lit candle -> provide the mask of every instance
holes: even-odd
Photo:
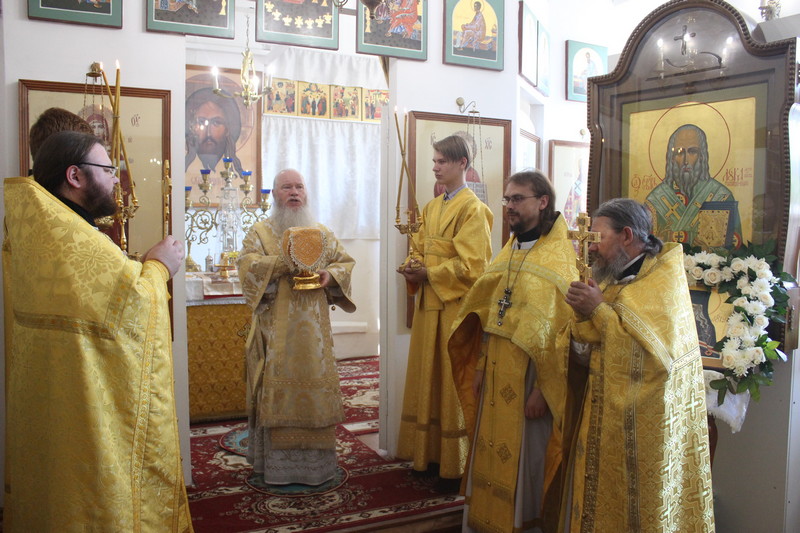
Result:
[[[768,0],[761,0],[761,2],[760,7],[764,8],[768,7]]]
[[[260,93],[259,89],[260,81],[259,77],[257,75],[253,75],[252,79],[253,91],[256,93]]]
[[[216,66],[212,67],[213,87],[214,90],[217,91],[219,90],[219,86],[218,79],[219,71],[218,69]]]

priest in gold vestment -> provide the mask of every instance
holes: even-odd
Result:
[[[470,151],[462,136],[453,135],[434,143],[434,172],[437,183],[444,186],[445,192],[429,202],[423,210],[423,227],[413,238],[413,251],[421,257],[409,257],[398,271],[404,276],[409,294],[416,294],[397,455],[413,462],[414,471],[439,476],[439,490],[456,491],[465,468],[469,442],[464,412],[458,398],[457,388],[469,390],[470,381],[460,383],[454,382],[447,350],[447,339],[462,298],[483,271],[491,258],[491,229],[493,217],[489,209],[466,185],[465,176],[470,164]]]
[[[503,200],[510,227],[515,234],[469,292],[460,309],[449,344],[456,380],[474,380],[474,391],[463,391],[462,402],[467,403],[480,399],[467,488],[463,531],[498,532],[547,531],[543,514],[546,470],[557,471],[561,462],[557,453],[546,462],[547,450],[553,434],[554,448],[558,448],[566,391],[566,372],[570,342],[569,323],[572,311],[563,299],[570,283],[577,278],[576,257],[563,215],[554,210],[555,194],[549,180],[540,172],[526,171],[510,176]],[[559,491],[555,489],[554,511],[547,514],[557,517]]]
[[[299,172],[287,168],[276,175],[273,191],[275,203],[269,220],[256,223],[245,237],[238,265],[245,300],[254,313],[246,345],[247,394],[249,435],[247,458],[262,483],[319,485],[333,478],[337,470],[335,425],[345,419],[333,347],[329,306],[334,303],[348,313],[356,310],[349,297],[351,272],[355,263],[329,229],[312,221],[307,211],[305,182]],[[317,227],[323,234],[323,267],[319,272],[321,289],[293,290],[293,277],[299,275],[282,251],[283,234],[288,228]]]
[[[574,338],[591,346],[584,397],[570,457],[572,474],[565,499],[564,526],[570,532],[644,531],[714,532],[710,459],[704,384],[697,334],[680,244],[663,243],[651,234],[652,226],[649,211],[632,199],[616,199],[602,204],[593,217],[592,230],[601,233],[601,241],[592,245],[594,278],[588,284],[574,282],[566,298],[575,311]]]
[[[10,178],[5,181],[6,232],[3,249],[6,319],[11,325],[10,349],[6,353],[7,437],[4,530],[8,532],[86,531],[165,532],[184,533],[192,530],[181,465],[173,388],[173,366],[167,281],[179,269],[183,256],[183,245],[169,236],[146,252],[143,263],[126,258],[118,246],[94,226],[94,219],[116,212],[113,190],[117,174],[100,140],[84,133],[64,132],[52,135],[44,142],[34,161],[34,178]]]

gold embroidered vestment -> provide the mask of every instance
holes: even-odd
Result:
[[[469,497],[469,525],[477,531],[510,532],[513,527],[524,418],[526,369],[530,360],[536,366],[537,381],[552,414],[554,427],[559,428],[562,420],[566,391],[566,371],[569,343],[569,325],[572,314],[563,297],[570,283],[578,278],[574,248],[567,236],[567,226],[560,214],[549,233],[541,237],[530,250],[514,250],[514,240],[509,241],[466,297],[456,320],[449,344],[454,373],[465,380],[475,365],[476,351],[468,348],[478,346],[483,332],[489,333],[488,352],[476,364],[484,370],[481,416],[476,428],[475,444],[472,450],[472,491]],[[510,299],[512,304],[498,326],[499,301],[510,284],[513,290]],[[467,390],[462,397],[462,402],[474,402],[472,390]],[[561,461],[557,454],[550,461]]]
[[[462,298],[483,271],[491,258],[491,229],[493,217],[487,206],[469,189],[465,188],[445,203],[443,194],[430,201],[423,210],[424,223],[419,233],[414,236],[414,245],[423,256],[429,279],[420,286],[407,284],[408,293],[416,295],[397,455],[402,458],[413,460],[414,470],[425,470],[430,463],[439,463],[439,475],[444,478],[457,479],[464,473],[469,442],[463,409],[459,403],[457,389],[470,390],[471,380],[454,383],[447,351],[447,339]]]
[[[345,419],[333,349],[333,342],[328,305],[334,302],[348,312],[355,311],[355,305],[349,300],[351,271],[355,263],[329,229],[318,223],[326,238],[327,247],[324,252],[328,259],[324,267],[339,286],[324,289],[292,290],[292,275],[281,253],[282,235],[278,235],[269,220],[255,224],[244,240],[238,265],[244,298],[254,313],[246,347],[248,408],[258,427],[269,427],[273,449],[335,449],[335,424]],[[267,290],[270,283],[275,287],[274,291]]]
[[[578,341],[592,343],[589,373],[577,436],[571,455],[574,465],[572,480],[572,508],[568,510],[572,532],[645,531],[714,532],[710,461],[704,383],[694,317],[679,244],[666,242],[661,254],[647,258],[633,282],[603,286],[605,301],[596,308],[590,319],[577,322],[572,330]]]
[[[5,181],[6,237],[4,244],[5,288],[13,310],[11,348],[7,353],[7,394],[5,530],[10,532],[65,531],[187,532],[192,530],[182,472],[173,389],[173,366],[167,286],[168,270],[158,261],[137,262],[126,258],[119,247],[30,178],[10,178]]]

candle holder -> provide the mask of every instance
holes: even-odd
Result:
[[[224,169],[219,172],[224,184],[220,191],[219,207],[213,208],[208,195],[213,186],[211,179],[211,170],[202,168],[198,187],[202,193],[196,206],[191,203],[191,186],[187,186],[185,190],[185,236],[187,244],[187,270],[189,270],[190,253],[192,244],[208,244],[210,235],[213,229],[220,242],[221,252],[220,264],[224,264],[222,253],[228,258],[229,268],[220,270],[231,270],[235,268],[235,261],[231,263],[231,258],[236,256],[240,242],[240,236],[245,235],[256,222],[267,219],[269,207],[269,189],[261,189],[261,200],[258,204],[250,197],[255,185],[251,184],[252,171],[243,171],[240,176],[233,166],[233,158],[223,158]],[[227,277],[227,273],[222,273],[222,277]],[[243,183],[236,185],[239,179]]]
[[[409,265],[414,271],[423,267],[423,256],[414,246],[413,236],[420,231],[423,224],[423,218],[419,210],[413,183],[410,178],[411,174],[406,161],[407,131],[408,116],[404,113],[404,128],[401,134],[397,112],[394,116],[401,157],[401,165],[397,196],[395,226],[400,233],[408,237],[408,259],[398,267],[397,271],[402,271]],[[404,176],[408,173],[409,179],[409,204],[413,203],[413,214],[410,208],[406,210],[406,223],[401,223],[400,206]]]
[[[114,187],[114,196],[119,210],[111,219],[111,225],[117,225],[119,233],[118,245],[128,256],[128,240],[126,229],[128,221],[134,218],[139,206],[133,174],[127,154],[120,121],[121,105],[121,71],[118,61],[116,65],[116,77],[113,89],[109,82],[101,62],[93,62],[86,73],[87,87],[90,79],[95,83],[101,79],[112,110],[111,146],[109,155],[113,166],[118,168],[120,183]],[[108,226],[108,221],[100,220],[100,227]]]

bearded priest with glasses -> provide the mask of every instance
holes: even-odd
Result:
[[[184,256],[183,244],[169,236],[151,248],[140,262],[130,259],[105,235],[94,226],[94,218],[116,214],[114,187],[119,178],[99,138],[85,133],[63,131],[49,136],[38,150],[33,165],[34,178],[10,178],[5,181],[6,230],[3,252],[7,372],[6,486],[4,528],[10,532],[59,531],[89,528],[97,531],[164,532],[182,533],[192,530],[181,464],[173,387],[173,361],[167,282],[179,269]]]
[[[532,532],[551,531],[557,520],[560,490],[559,480],[561,429],[566,397],[566,373],[570,343],[569,323],[572,313],[564,298],[570,283],[578,278],[575,253],[563,216],[554,209],[555,194],[549,180],[538,171],[525,171],[509,176],[503,200],[509,225],[514,235],[464,298],[448,344],[455,380],[471,379],[474,387],[460,396],[462,404],[478,403],[478,410],[467,480],[463,531],[494,532]],[[545,500],[545,491],[556,496]]]

